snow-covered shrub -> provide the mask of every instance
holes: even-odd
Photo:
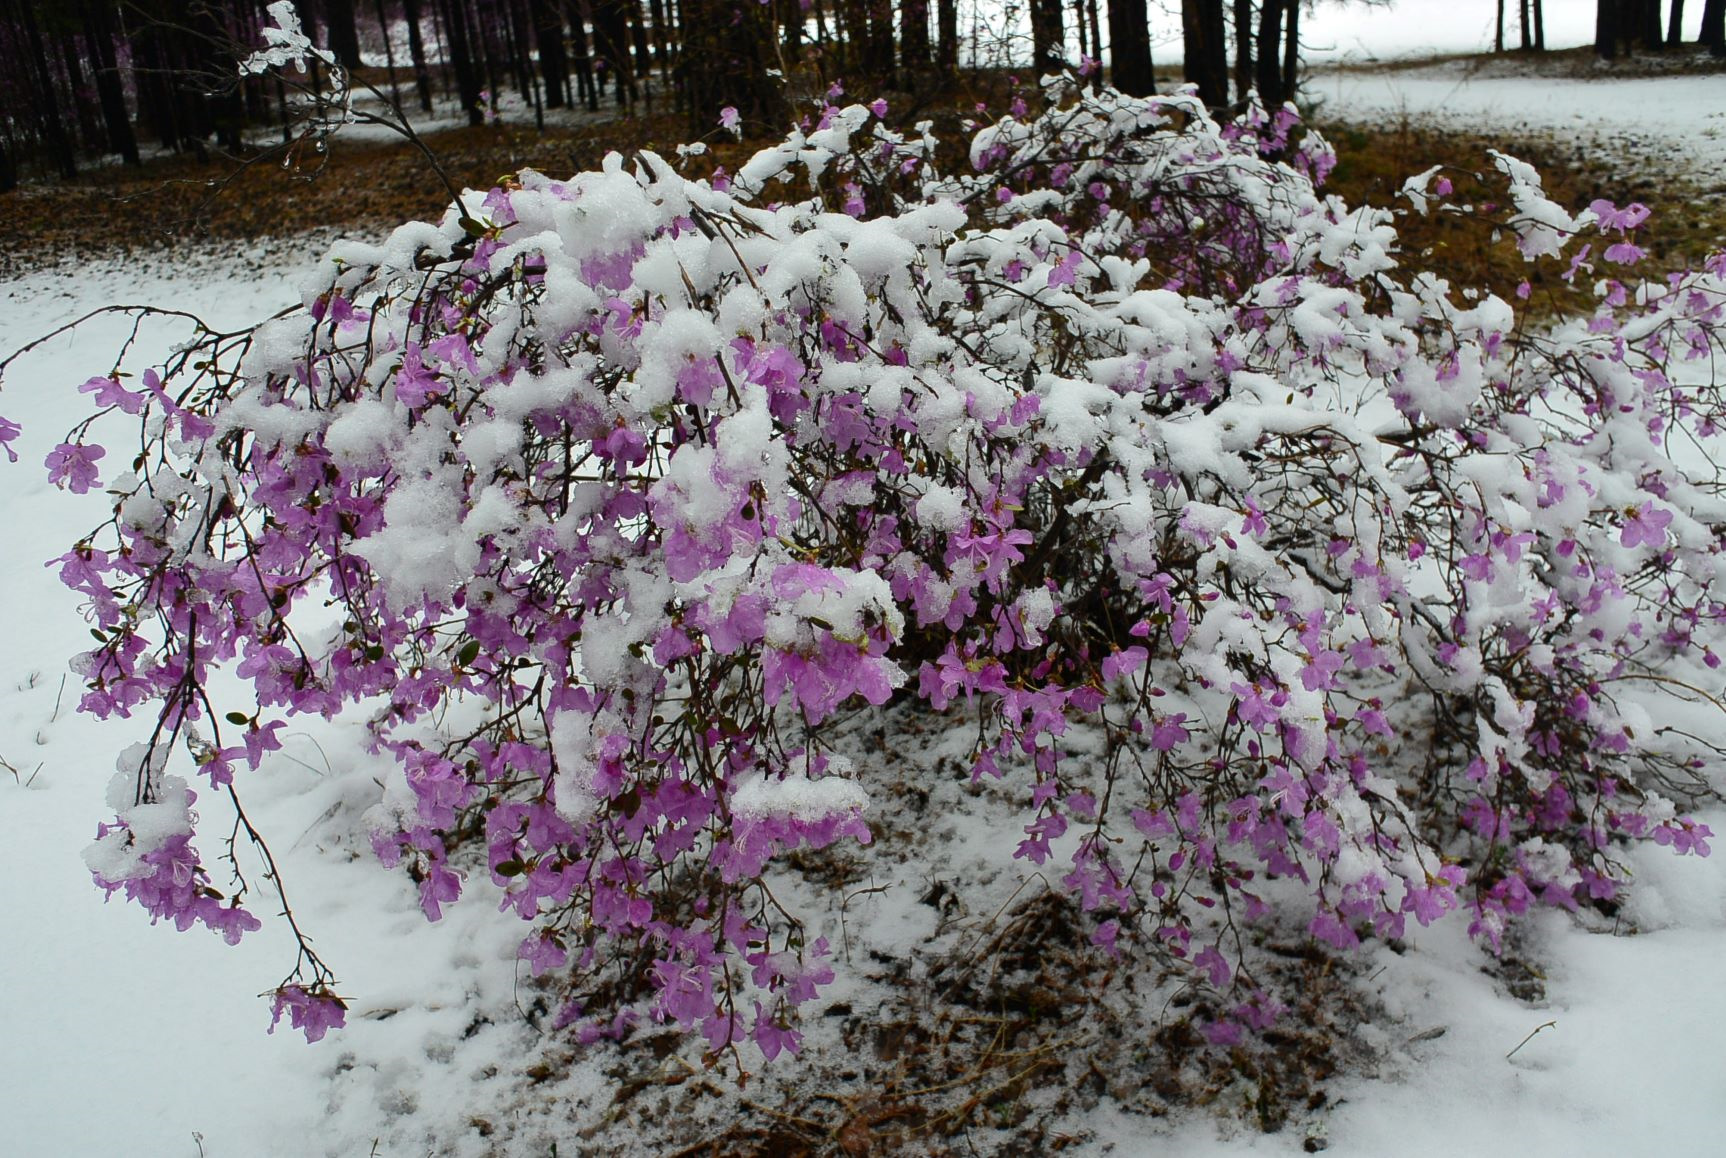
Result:
[[[152,742],[126,756],[91,868],[159,916],[237,937],[255,921],[215,890],[193,841],[193,800],[251,774],[291,714],[364,714],[387,782],[371,817],[378,858],[412,872],[427,916],[488,885],[525,921],[521,958],[564,981],[577,1034],[622,1035],[642,1017],[700,1032],[714,1052],[751,1037],[768,1058],[797,1045],[795,1010],[833,975],[826,952],[762,880],[780,853],[870,838],[867,782],[827,741],[845,711],[913,697],[975,732],[971,776],[1002,779],[1023,801],[1021,857],[1058,864],[1099,951],[1170,962],[1216,992],[1213,1041],[1266,1024],[1276,1004],[1253,986],[1246,937],[1274,880],[1305,889],[1313,935],[1343,950],[1459,909],[1488,947],[1529,906],[1604,903],[1623,883],[1614,848],[1639,837],[1706,854],[1708,832],[1668,801],[1706,788],[1716,746],[1650,718],[1645,702],[1717,689],[1725,508],[1713,459],[1726,314],[1726,257],[1695,273],[1634,286],[1636,208],[1564,212],[1519,161],[1497,156],[1509,206],[1497,216],[1531,261],[1568,261],[1574,277],[1605,241],[1598,312],[1534,327],[1503,299],[1449,286],[1400,255],[1391,213],[1351,209],[1315,190],[1331,154],[1311,133],[1280,163],[1288,114],[1218,126],[1189,95],[1144,100],[1056,85],[1041,116],[1008,118],[977,133],[969,173],[934,172],[935,141],[887,129],[877,107],[833,107],[724,181],[691,181],[650,153],[560,182],[532,172],[374,245],[338,245],[298,312],[187,348],[159,373],[87,383],[98,404],[141,416],[142,441],[127,473],[107,478],[115,517],[61,559],[64,580],[86,596],[100,643],[76,661],[94,714],[161,713]],[[304,943],[275,1007],[314,1038],[342,1019],[333,976]],[[49,463],[73,490],[97,488],[103,450],[74,436]],[[255,711],[209,702],[207,674],[229,662],[257,690]],[[1443,210],[1443,179],[1428,173],[1406,189],[1417,210]],[[1062,738],[1083,727],[1101,750],[1073,755]],[[198,787],[166,771],[185,748]]]

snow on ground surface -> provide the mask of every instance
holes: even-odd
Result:
[[[1309,60],[1353,59],[1362,60],[1490,51],[1493,46],[1498,0],[1397,0],[1390,4],[1369,4],[1361,0],[1322,0],[1315,10],[1301,19],[1302,49]],[[1545,6],[1545,35],[1548,48],[1557,50],[1593,43],[1595,6],[1585,0],[1550,0]],[[1520,43],[1516,14],[1519,5],[1506,5],[1506,45],[1513,47]],[[1683,25],[1687,41],[1697,37],[1701,16],[1700,5],[1692,5]]]
[[[1649,166],[1662,175],[1689,177],[1714,194],[1726,192],[1726,75],[1560,78],[1532,76],[1522,61],[1451,60],[1418,67],[1367,71],[1343,68],[1318,71],[1307,80],[1307,93],[1319,101],[1322,118],[1372,125],[1394,125],[1405,118],[1445,129],[1551,139],[1612,160],[1625,173]]]
[[[77,384],[109,370],[130,323],[110,317],[26,355],[8,372],[0,412],[24,424],[20,464],[0,467],[11,565],[0,569],[0,599],[13,611],[0,661],[0,757],[18,773],[0,772],[0,909],[10,918],[0,1010],[6,1154],[185,1156],[424,1154],[433,1140],[463,1154],[488,1152],[471,1119],[523,1113],[523,1096],[601,1110],[616,1086],[599,1059],[578,1060],[537,1093],[513,1072],[540,1040],[511,1013],[532,1004],[510,961],[520,925],[477,898],[427,926],[406,879],[375,867],[362,835],[367,777],[330,775],[366,766],[353,727],[298,722],[250,788],[249,807],[271,838],[297,911],[354,1000],[349,1027],[310,1047],[291,1031],[268,1036],[266,992],[292,964],[288,939],[260,902],[266,928],[235,949],[204,933],[154,928],[134,905],[104,905],[78,855],[94,833],[115,753],[144,734],[143,720],[97,725],[72,713],[78,690],[65,659],[88,645],[74,600],[42,565],[105,515],[100,496],[66,496],[45,484],[41,458],[83,411]],[[1726,856],[1681,859],[1649,846],[1632,852],[1639,888],[1613,934],[1549,914],[1530,929],[1518,955],[1546,974],[1534,990],[1492,975],[1455,920],[1412,934],[1406,953],[1380,947],[1356,984],[1382,1011],[1360,1034],[1381,1060],[1332,1080],[1330,1106],[1268,1136],[1205,1110],[1172,1124],[1093,1109],[1070,1123],[1092,1137],[1069,1154],[1298,1154],[1309,1132],[1350,1157],[1712,1153],[1726,1127],[1726,988],[1718,980],[1726,945]],[[233,253],[33,274],[0,288],[0,355],[102,303],[146,301],[198,312],[217,324],[241,325],[296,301],[291,275],[315,259],[315,247],[287,240]],[[1639,106],[1665,109],[1660,132],[1687,135],[1720,122],[1726,87],[1717,80],[1591,83],[1547,102],[1529,81],[1492,87],[1401,75],[1370,81],[1348,77],[1350,108],[1384,110],[1393,85],[1426,102],[1476,101],[1474,117],[1502,108],[1556,128],[1581,102],[1592,125]],[[873,862],[875,893],[850,903],[847,951],[902,955],[943,922],[919,897],[928,875],[952,879],[1000,854],[1001,835],[978,818],[929,808],[944,864]],[[662,1152],[646,1097],[626,1120],[642,1154]],[[174,338],[173,329],[144,330],[137,365]],[[869,986],[842,973],[831,999],[868,999]],[[912,767],[939,750],[940,733],[906,744]],[[616,1152],[566,1137],[560,1153]],[[836,1042],[839,1029],[812,1026],[811,1047]],[[988,888],[1005,896],[1015,879],[1000,876]],[[1726,833],[1726,811],[1703,816]]]

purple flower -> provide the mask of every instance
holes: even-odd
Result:
[[[722,128],[735,133],[740,131],[740,116],[738,110],[732,106],[726,106],[720,111],[719,123]]]
[[[21,426],[3,417],[0,417],[0,448],[4,450],[11,462],[18,462],[18,455],[9,444],[21,434]]]
[[[1605,250],[1604,257],[1607,261],[1622,264],[1632,264],[1641,260],[1647,255],[1641,247],[1629,242],[1620,242],[1610,246]]]
[[[1673,514],[1669,511],[1662,510],[1649,503],[1637,509],[1627,511],[1627,517],[1621,532],[1620,543],[1628,549],[1643,545],[1658,548],[1664,546],[1666,529],[1673,520]]]
[[[141,413],[145,400],[143,395],[124,389],[115,378],[106,376],[92,377],[78,388],[80,392],[94,394],[96,404],[102,408],[117,407],[127,414],[134,415]]]
[[[247,761],[251,768],[257,769],[265,752],[281,749],[282,744],[275,734],[285,726],[284,721],[276,720],[259,727],[255,725],[248,727],[243,737]]]
[[[765,1012],[760,1004],[756,1003],[756,1017],[752,1035],[767,1061],[772,1061],[782,1052],[797,1053],[802,1036],[796,1031],[782,1026]]]
[[[49,453],[45,461],[49,474],[50,482],[76,494],[82,494],[101,484],[95,463],[105,455],[105,449],[98,445],[62,443]]]
[[[1152,735],[1152,746],[1159,751],[1168,751],[1188,740],[1190,735],[1183,722],[1187,719],[1186,713],[1175,713],[1156,722]]]
[[[1615,207],[1612,202],[1602,199],[1597,199],[1588,207],[1598,218],[1599,227],[1602,231],[1613,230],[1624,232],[1638,227],[1650,217],[1650,209],[1639,203],[1634,203],[1621,210]]]
[[[1193,964],[1207,975],[1208,980],[1213,987],[1220,989],[1226,986],[1232,977],[1232,970],[1216,945],[1207,947],[1194,957]]]
[[[1322,648],[1313,655],[1310,662],[1301,672],[1302,686],[1308,691],[1328,690],[1335,687],[1335,677],[1346,661],[1343,653]]]
[[[346,1005],[341,999],[320,985],[309,991],[300,985],[287,985],[277,990],[272,1000],[272,1019],[269,1032],[273,1033],[284,1012],[289,1014],[291,1027],[304,1031],[308,1043],[314,1043],[322,1039],[330,1028],[341,1028],[345,1026]]]

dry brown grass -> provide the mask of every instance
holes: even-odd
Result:
[[[1547,195],[1572,212],[1601,197],[1619,205],[1640,202],[1654,211],[1639,240],[1650,255],[1649,272],[1665,272],[1696,265],[1726,238],[1726,197],[1710,196],[1689,181],[1621,171],[1584,143],[1536,136],[1518,139],[1441,131],[1410,122],[1370,129],[1347,125],[1322,126],[1340,160],[1326,187],[1350,203],[1407,209],[1410,203],[1396,194],[1408,177],[1440,164],[1454,186],[1451,203],[1477,205],[1474,217],[1442,212],[1404,214],[1398,225],[1405,263],[1433,272],[1459,286],[1481,287],[1509,300],[1525,278],[1532,284],[1534,308],[1546,312],[1592,308],[1592,277],[1578,277],[1574,286],[1561,281],[1562,265],[1525,262],[1506,233],[1495,240],[1493,219],[1502,219],[1503,182],[1494,171],[1488,151],[1497,148],[1539,168]]]

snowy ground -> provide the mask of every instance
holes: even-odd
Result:
[[[7,374],[0,412],[26,426],[17,466],[0,465],[11,565],[0,570],[0,600],[16,610],[0,660],[0,756],[17,774],[0,770],[0,884],[10,928],[0,1014],[7,1154],[247,1157],[261,1154],[425,1154],[432,1139],[484,1154],[485,1140],[469,1119],[502,1114],[529,1089],[515,1072],[538,1038],[505,1014],[530,1002],[509,961],[521,926],[477,898],[427,926],[405,879],[372,867],[359,830],[364,799],[331,774],[365,766],[351,730],[296,725],[249,799],[282,862],[295,908],[355,1000],[350,1027],[311,1047],[294,1034],[265,1035],[267,1004],[256,995],[277,985],[290,962],[286,937],[272,925],[234,949],[203,933],[153,928],[133,905],[104,906],[77,854],[93,834],[116,751],[142,736],[141,721],[94,725],[71,712],[79,691],[64,662],[89,640],[72,599],[42,565],[104,515],[99,497],[62,495],[45,484],[40,460],[81,412],[77,383],[108,370],[130,324],[110,317],[26,355]],[[1173,1125],[1092,1110],[1070,1124],[1093,1139],[1067,1153],[1298,1154],[1309,1130],[1342,1156],[1546,1155],[1711,1152],[1726,1126],[1726,996],[1717,965],[1726,951],[1726,857],[1678,859],[1651,847],[1633,853],[1640,886],[1615,935],[1551,915],[1532,927],[1520,955],[1545,972],[1543,998],[1516,998],[1452,921],[1414,934],[1406,954],[1380,948],[1358,984],[1384,1011],[1362,1034],[1383,1060],[1331,1082],[1331,1106],[1269,1136],[1200,1112]],[[288,241],[243,252],[148,266],[132,264],[31,275],[0,290],[0,355],[95,306],[113,302],[165,303],[235,325],[294,302],[293,284],[275,271],[305,268],[316,252]],[[1407,74],[1337,90],[1336,102],[1380,117],[1397,91],[1421,108],[1512,109],[1552,130],[1583,104],[1589,126],[1615,123],[1616,107],[1677,109],[1661,132],[1695,135],[1707,127],[1726,159],[1726,87],[1715,81],[1602,82],[1549,100],[1538,86],[1507,81],[1490,90],[1436,74],[1412,89]],[[883,892],[852,903],[847,937],[890,956],[935,929],[933,909],[916,901],[921,868],[873,861]],[[592,1062],[552,1081],[543,1096],[589,1107],[609,1096],[606,1075]],[[991,855],[989,830],[957,823],[945,870]],[[625,1121],[644,1153],[660,1153],[651,1115]],[[140,364],[175,333],[151,328],[141,338]],[[560,1153],[610,1152],[568,1138]],[[1705,817],[1726,833],[1726,812]]]
[[[1622,174],[1650,170],[1652,175],[1686,177],[1714,196],[1726,194],[1726,75],[1635,77],[1599,76],[1587,79],[1531,78],[1521,61],[1452,60],[1421,67],[1366,71],[1344,68],[1315,71],[1305,89],[1318,102],[1322,118],[1376,125],[1394,125],[1405,119],[1442,128],[1561,143],[1593,160],[1609,156]]]

